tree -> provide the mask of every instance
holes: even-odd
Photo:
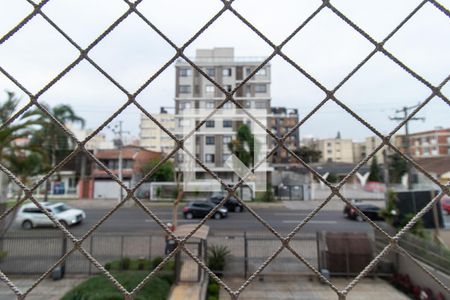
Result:
[[[370,172],[369,176],[368,181],[375,182],[381,182],[380,169],[378,165],[376,156],[374,156],[372,160],[370,168]]]
[[[41,147],[46,155],[45,158],[46,171],[48,171],[67,155],[74,147],[68,135],[64,131],[56,122],[40,109],[35,109],[25,113],[23,117],[32,118],[34,122],[41,127],[34,133],[30,142],[30,146],[35,147]],[[41,104],[47,112],[48,112],[63,125],[69,123],[79,123],[83,128],[85,124],[84,119],[77,115],[70,105],[62,104],[53,107],[53,108],[46,104]],[[50,181],[47,179],[44,197],[44,201],[47,200]]]
[[[165,161],[156,171],[150,178],[149,180],[151,181],[164,182],[170,181],[174,181],[173,163],[170,161]],[[149,161],[149,162],[142,166],[141,171],[144,175],[149,173],[160,161],[160,159],[153,159]]]
[[[32,117],[36,123],[40,125],[40,129],[36,131],[32,138],[31,143],[33,145],[40,145],[47,151],[52,167],[57,163],[57,157],[59,153],[67,153],[67,150],[73,150],[73,146],[69,137],[60,126],[55,123],[46,113],[39,109],[35,109],[24,114],[25,117]],[[70,105],[62,104],[55,106],[52,108],[46,104],[41,105],[56,119],[62,124],[73,123],[79,123],[83,128],[85,124],[85,120],[76,114]]]
[[[407,171],[408,166],[406,161],[397,153],[395,153],[389,156],[389,162],[388,166],[389,170],[389,176],[391,183],[400,183],[402,177]]]
[[[228,145],[229,150],[242,162],[245,166],[250,167],[254,165],[255,143],[254,136],[251,132],[250,128],[246,124],[242,124],[238,129],[236,134],[236,138],[229,142]]]
[[[41,172],[42,165],[42,154],[37,147],[31,147],[28,142],[22,143],[16,143],[19,138],[29,138],[34,132],[36,123],[23,114],[22,116],[4,128],[0,132],[0,159],[1,163],[17,176],[20,181],[25,185],[29,185],[29,179]],[[6,101],[0,104],[0,120],[1,124],[6,123],[17,110],[20,99],[16,97],[13,92],[7,92],[7,97]],[[17,208],[9,214],[7,218],[3,219],[0,225],[0,236],[4,235],[11,225],[16,216]],[[7,188],[10,180],[0,171],[0,186],[1,190],[0,197],[0,202],[7,202]],[[23,200],[23,191],[20,188],[16,199],[17,202]],[[3,213],[6,208],[6,204],[2,204],[0,213]]]
[[[32,121],[26,116],[23,116],[11,123],[0,131],[0,162],[10,169],[13,163],[12,159],[14,159],[18,151],[24,151],[28,148],[29,144],[21,145],[16,142],[19,138],[28,138],[34,131],[33,127],[36,123]],[[16,97],[13,92],[7,92],[7,98],[5,102],[0,103],[0,123],[2,124],[6,123],[17,110],[20,99]],[[0,196],[0,202],[3,202],[7,200],[6,192],[9,181],[1,171],[0,186],[1,191]]]
[[[320,159],[322,155],[321,151],[317,150],[314,149],[306,146],[302,146],[294,151],[295,154],[305,162],[307,163],[311,163],[318,162]]]
[[[329,174],[326,179],[329,183],[338,183],[339,181],[339,177],[334,173],[329,173]]]

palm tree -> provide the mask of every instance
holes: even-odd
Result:
[[[30,144],[33,146],[39,146],[46,153],[47,161],[47,170],[49,170],[56,165],[61,158],[66,156],[70,151],[74,149],[74,146],[70,139],[61,127],[45,113],[39,109],[34,109],[24,114],[25,117],[31,117],[36,123],[40,125],[40,129],[33,133]],[[70,123],[77,123],[84,127],[85,123],[84,119],[77,115],[70,105],[62,104],[52,107],[46,104],[41,105],[57,120],[64,125]],[[47,179],[44,197],[44,201],[47,201],[48,197],[48,189],[51,182]]]
[[[14,174],[26,185],[29,183],[30,176],[34,176],[40,173],[43,165],[42,160],[42,156],[37,148],[29,147],[29,143],[17,143],[18,139],[23,138],[29,138],[35,129],[36,123],[25,116],[21,116],[19,120],[12,123],[0,130],[0,162]],[[0,103],[0,120],[1,124],[5,124],[17,110],[20,99],[16,97],[13,92],[7,92],[7,98],[5,102]],[[0,200],[1,204],[0,213],[3,213],[6,209],[7,193],[7,189],[9,182],[8,178],[0,171]],[[0,235],[4,235],[11,225],[15,217],[17,209],[8,215],[9,216],[0,223]],[[20,201],[23,195],[22,190],[19,190],[16,201]]]
[[[26,145],[19,145],[15,142],[21,138],[28,138],[31,134],[33,129],[32,128],[34,123],[23,115],[19,120],[12,123],[0,130],[0,162],[7,167],[11,167],[13,165],[12,158],[15,153],[26,148]],[[20,99],[17,98],[13,92],[7,92],[7,98],[5,102],[0,103],[0,123],[3,124],[7,122],[17,109]],[[6,201],[6,197],[8,181],[1,171],[0,184],[0,202]]]

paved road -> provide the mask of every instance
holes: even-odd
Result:
[[[103,224],[96,230],[97,232],[110,233],[143,233],[156,230],[160,228],[158,224],[147,214],[137,207],[125,207],[116,212]],[[346,219],[340,211],[321,211],[306,225],[302,228],[302,232],[312,233],[324,230],[330,231],[355,232],[368,232],[372,230],[370,225]],[[240,213],[230,213],[228,218],[220,220],[209,220],[206,224],[210,226],[212,232],[240,232],[244,231],[251,232],[259,232],[267,230],[258,220],[247,211]],[[285,208],[259,208],[255,211],[277,230],[284,233],[288,233],[307,216],[309,211],[303,210],[293,210]],[[70,228],[75,235],[80,236],[101,219],[106,214],[108,210],[104,208],[96,208],[94,209],[86,209],[87,217],[84,223]],[[170,208],[154,208],[153,210],[157,216],[167,223],[171,220],[172,213]],[[180,208],[179,219],[179,224],[198,223],[201,219],[191,220],[183,220]],[[14,225],[11,230],[14,231],[23,231],[18,225]],[[45,229],[34,229],[33,232],[38,232]]]

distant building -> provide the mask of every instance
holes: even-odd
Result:
[[[144,114],[141,115],[139,139],[140,146],[152,151],[156,151],[164,153],[168,153],[174,149],[175,141],[166,133],[154,122]],[[168,112],[167,108],[161,107],[160,114],[151,114],[155,119],[170,132],[175,132],[175,118],[174,114]]]
[[[381,139],[375,136],[367,137],[364,141],[360,142],[354,142],[353,146],[354,160],[355,163],[359,163],[362,160],[368,155],[372,153],[382,142]],[[378,150],[374,156],[377,160],[377,163],[380,164],[384,162],[384,158],[383,151],[387,150],[389,155],[392,151],[387,147],[383,147]],[[370,163],[372,159],[370,159],[369,162]]]
[[[280,137],[284,136],[287,133],[299,122],[299,117],[297,109],[281,107],[272,107],[268,125],[270,130],[276,135]],[[297,161],[294,157],[290,155],[286,149],[279,147],[276,151],[272,156],[272,163],[276,164],[291,163],[296,163]],[[300,144],[299,139],[299,130],[298,128],[286,139],[284,144],[291,150],[293,151],[299,148]],[[273,147],[277,144],[276,141],[270,138]]]
[[[210,120],[199,130],[195,132],[195,144],[197,157],[209,168],[225,181],[237,183],[239,176],[224,164],[231,155],[228,145],[236,136],[236,131],[244,123],[249,124],[250,120],[236,119],[235,104],[228,102],[222,108],[224,117]],[[204,118],[192,119],[182,119],[183,111],[197,110],[202,111],[212,111],[225,98],[224,94],[197,70],[184,60],[177,60],[175,67],[175,78],[176,86],[175,97],[176,133],[182,135],[184,128],[192,128]],[[227,91],[231,91],[260,65],[264,58],[256,58],[234,57],[234,48],[214,48],[212,49],[197,49],[196,57],[192,59],[204,72],[218,83]],[[234,97],[245,109],[252,109],[265,110],[269,115],[271,98],[270,94],[271,68],[270,64],[266,64],[249,80],[237,91]],[[199,180],[212,180],[212,176],[200,167],[195,167],[195,178]],[[181,156],[177,163],[183,164]]]
[[[131,186],[137,183],[140,178],[141,172],[141,168],[148,162],[153,159],[157,159],[161,158],[161,153],[145,149],[141,147],[133,146],[124,146],[122,149],[122,175],[123,181],[126,186]],[[92,172],[91,193],[91,197],[96,198],[104,198],[113,199],[119,197],[120,186],[113,180],[109,174],[104,171],[101,167],[95,164]],[[96,157],[115,175],[119,177],[119,149],[109,149],[107,150],[100,150],[96,153]]]
[[[110,149],[114,147],[114,145],[112,140],[107,140],[106,136],[105,134],[100,132],[95,135],[86,143],[85,148],[88,150],[92,150],[94,151],[104,149]],[[82,141],[88,137],[94,131],[91,129],[82,129],[78,127],[73,126],[69,124],[64,125],[73,133],[78,140]]]
[[[429,157],[415,158],[416,162],[434,177],[444,185],[450,181],[450,156],[441,156],[437,157]],[[412,168],[413,187],[419,189],[436,188],[436,185],[422,172]]]
[[[353,143],[352,139],[342,139],[339,132],[336,138],[322,139],[314,141],[317,145],[316,149],[321,151],[322,155],[320,161],[321,162],[337,162],[354,163],[354,156]]]
[[[412,133],[409,134],[410,155],[416,158],[429,157],[435,157],[450,156],[450,128],[445,129],[439,128],[438,129],[420,132]],[[394,143],[403,153],[407,153],[406,149],[407,143],[405,135],[396,135]]]

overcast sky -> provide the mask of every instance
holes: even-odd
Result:
[[[326,8],[287,44],[282,51],[328,88],[333,89],[373,48],[371,44]],[[388,118],[403,106],[417,104],[430,94],[430,90],[408,74],[382,54],[377,54],[336,93],[337,97],[385,134],[397,125]],[[174,55],[175,51],[136,15],[132,14],[90,52],[89,56],[129,91],[133,92]],[[32,92],[37,92],[78,56],[78,52],[41,17],[37,16],[11,38],[0,46],[0,65]],[[430,4],[426,4],[385,46],[389,51],[433,84],[438,85],[450,72],[450,19]],[[39,100],[51,104],[70,103],[80,115],[86,119],[88,128],[96,128],[127,99],[124,94],[87,62],[83,61],[42,96]],[[45,13],[83,48],[89,44],[128,8],[121,0],[52,0],[43,8]],[[179,1],[169,0],[145,0],[137,7],[145,16],[178,45],[183,44],[222,7],[221,1],[207,0]],[[236,0],[232,6],[275,43],[280,43],[320,5],[321,1],[282,1]],[[381,1],[337,0],[331,2],[379,42],[421,1],[411,0]],[[268,56],[272,51],[270,47],[230,12],[227,12],[186,49],[187,56],[193,56],[197,48],[234,47],[236,56]],[[272,59],[272,105],[298,108],[302,118],[326,96],[319,89],[280,57]],[[359,140],[371,135],[370,131],[331,101],[301,127],[301,136],[334,137],[338,130],[343,137]],[[174,106],[175,69],[173,64],[139,95],[138,100],[149,112],[158,112],[160,106]],[[439,126],[449,127],[449,105],[436,97],[418,116],[427,118],[425,122],[411,122],[411,131],[427,130]],[[7,32],[33,9],[25,0],[0,0],[0,37]],[[129,108],[116,118],[125,122],[124,128],[137,136],[140,116],[137,108]],[[0,73],[0,90],[12,90],[21,96],[24,104],[27,100],[23,92]],[[450,82],[442,90],[450,98]],[[450,0],[440,0],[444,6],[450,7]],[[2,92],[0,99],[7,97]]]

